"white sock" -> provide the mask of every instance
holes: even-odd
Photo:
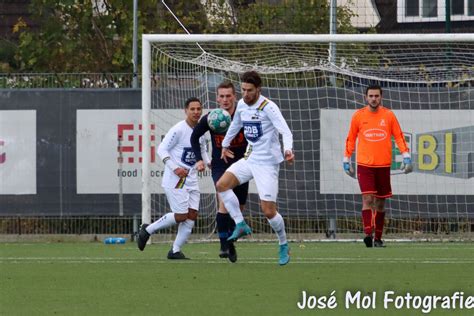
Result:
[[[173,253],[179,252],[188,239],[191,233],[195,222],[192,220],[188,219],[183,222],[179,223],[177,235],[173,244]]]
[[[150,234],[152,234],[158,230],[164,229],[176,224],[175,216],[172,212],[166,214],[153,223],[146,227],[146,231]]]
[[[285,226],[284,221],[282,217],[278,212],[273,218],[269,219],[267,219],[270,225],[276,234],[278,238],[279,242],[279,246],[287,243],[287,239],[285,230]]]
[[[228,190],[226,191],[220,192],[218,193],[225,206],[233,220],[234,220],[236,224],[238,224],[244,221],[244,220],[240,207],[239,201],[233,190]]]

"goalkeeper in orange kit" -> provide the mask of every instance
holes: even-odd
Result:
[[[350,158],[355,148],[357,139],[357,177],[362,195],[362,217],[365,235],[364,242],[367,247],[385,247],[382,237],[385,214],[385,199],[392,196],[390,177],[390,169],[392,157],[392,146],[391,137],[393,136],[398,147],[403,156],[403,170],[406,174],[412,171],[412,167],[410,155],[404,136],[397,119],[393,112],[382,105],[382,89],[377,84],[367,87],[365,97],[368,105],[354,113],[352,118],[349,132],[347,137],[343,162],[344,171],[350,176],[354,176],[354,171],[350,162]],[[375,236],[373,236],[373,229],[375,225]]]

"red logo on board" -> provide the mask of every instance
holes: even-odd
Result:
[[[119,142],[119,146],[117,148],[117,152],[120,154],[116,161],[126,163],[130,163],[142,162],[142,151],[143,147],[142,143],[142,124],[117,124],[117,138]],[[151,163],[154,163],[156,155],[154,143],[155,139],[155,135],[153,133],[155,129],[155,125],[151,123],[150,127],[152,134],[150,138],[152,144],[150,148],[151,152]],[[122,157],[119,157],[121,152]]]

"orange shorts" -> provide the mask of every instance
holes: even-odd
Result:
[[[372,194],[376,197],[381,198],[387,198],[392,196],[392,192],[390,178],[390,167],[369,167],[357,165],[357,176],[360,188],[362,194]]]

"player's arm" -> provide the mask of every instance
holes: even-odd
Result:
[[[184,177],[187,176],[188,170],[179,166],[177,162],[173,160],[171,156],[170,151],[177,143],[179,139],[180,135],[179,131],[173,128],[168,131],[163,140],[158,147],[157,152],[158,155],[165,165],[165,166],[171,170],[180,177]]]
[[[208,125],[207,123],[207,119],[208,115],[207,114],[202,117],[198,123],[194,128],[190,139],[192,149],[195,155],[197,161],[203,160],[201,153],[201,144],[200,140],[203,135],[208,131],[210,130]]]
[[[222,142],[222,147],[229,147],[231,142],[239,132],[243,125],[240,116],[236,109],[236,112],[233,118],[224,138]]]
[[[398,148],[402,154],[403,158],[403,162],[401,168],[402,171],[407,174],[413,171],[413,167],[411,159],[411,156],[409,152],[409,149],[406,143],[405,138],[398,121],[394,114],[393,115],[391,129],[392,135],[393,135]]]
[[[243,125],[243,124],[240,117],[239,109],[237,107],[235,114],[231,123],[222,142],[222,148],[221,159],[223,159],[227,164],[227,158],[234,158],[234,154],[229,148],[231,142],[240,131],[242,129]]]
[[[210,167],[211,160],[208,155],[208,146],[207,146],[210,142],[210,138],[208,135],[210,134],[206,134],[201,137],[199,141],[200,143],[200,152],[202,159],[196,162],[196,169],[199,171],[204,171],[206,166],[206,165]]]
[[[270,102],[264,109],[271,121],[274,126],[282,136],[284,152],[285,160],[291,164],[294,162],[293,143],[293,135],[290,129],[279,108],[274,104]]]
[[[354,115],[352,118],[350,127],[347,138],[346,139],[345,146],[345,150],[343,160],[343,168],[346,174],[347,174],[352,177],[354,177],[355,173],[353,168],[352,167],[350,159],[355,148],[356,141],[358,133],[358,124],[357,117]]]
[[[194,128],[190,140],[191,146],[196,158],[196,169],[199,171],[204,171],[206,162],[203,159],[201,144],[200,140],[205,133],[210,130],[207,123],[207,119],[208,115],[207,114],[202,117],[198,123]],[[207,150],[206,152],[206,157],[207,155]],[[207,159],[209,160],[208,156]]]

